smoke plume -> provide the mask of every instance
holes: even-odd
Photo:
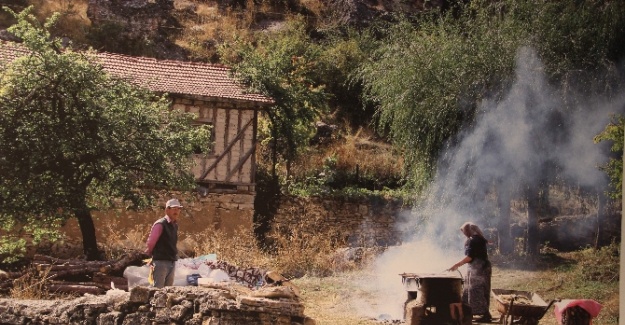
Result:
[[[378,297],[377,301],[367,304],[366,316],[390,315],[394,319],[401,319],[407,294],[401,283],[400,273],[441,273],[463,257],[464,238],[458,229],[463,223],[470,220],[484,229],[497,225],[492,196],[495,187],[519,194],[523,186],[533,185],[554,174],[572,184],[598,191],[606,191],[607,177],[597,167],[608,162],[609,144],[595,144],[592,139],[605,128],[614,114],[622,114],[625,107],[625,95],[604,99],[572,93],[570,88],[559,89],[550,84],[546,76],[545,68],[532,48],[523,48],[518,51],[514,84],[500,100],[486,99],[479,106],[476,118],[459,137],[452,149],[442,155],[435,179],[423,203],[408,213],[408,222],[400,226],[404,236],[402,245],[391,248],[380,257],[371,273],[375,278],[362,283]]]

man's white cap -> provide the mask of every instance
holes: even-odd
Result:
[[[171,199],[166,202],[166,208],[175,207],[183,208],[181,207],[183,207],[180,203],[178,199]]]

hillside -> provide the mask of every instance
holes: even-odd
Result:
[[[540,291],[547,299],[584,297],[601,301],[606,307],[601,324],[615,324],[618,313],[617,273],[614,258],[619,255],[614,243],[619,241],[620,198],[604,196],[621,173],[617,166],[607,164],[614,156],[609,145],[622,142],[622,133],[607,134],[603,143],[592,141],[604,130],[622,130],[623,121],[613,117],[625,111],[622,93],[625,77],[625,18],[621,2],[607,1],[601,6],[582,5],[577,1],[543,2],[544,8],[531,1],[490,2],[494,8],[476,0],[465,13],[448,8],[447,2],[402,3],[367,1],[322,2],[306,1],[278,2],[136,1],[78,1],[58,2],[23,0],[6,2],[16,11],[34,3],[36,16],[42,18],[57,10],[62,14],[53,34],[71,39],[78,48],[91,46],[99,50],[169,59],[230,63],[253,85],[278,99],[276,107],[259,126],[257,210],[263,211],[258,202],[272,205],[278,194],[382,200],[390,196],[415,204],[405,224],[398,225],[408,245],[378,248],[384,253],[371,256],[373,272],[366,263],[335,259],[342,242],[324,234],[306,232],[296,223],[279,235],[269,253],[258,248],[254,239],[216,234],[198,240],[196,253],[214,252],[233,263],[276,267],[285,274],[297,269],[307,302],[317,318],[336,309],[337,317],[323,324],[370,323],[367,315],[352,315],[350,287],[371,274],[383,277],[378,285],[390,287],[398,282],[397,273],[425,265],[439,272],[449,265],[447,259],[461,253],[457,225],[473,219],[497,239],[501,229],[512,229],[511,253],[492,252],[496,270],[495,286]],[[423,3],[435,4],[431,19],[396,18],[392,12],[414,13],[430,10]],[[356,301],[391,297],[375,291],[358,292]],[[2,29],[12,22],[7,14],[1,18]],[[324,126],[332,132],[317,138]],[[618,177],[610,180],[606,171]],[[307,213],[295,216],[306,220]]]
[[[212,1],[190,0],[124,1],[98,0],[94,1],[80,0],[54,2],[35,0],[3,0],[0,4],[18,12],[30,5],[34,6],[36,16],[42,20],[55,12],[61,13],[61,19],[53,32],[58,36],[67,37],[80,46],[91,46],[100,50],[125,54],[150,56],[165,59],[178,59],[210,61],[219,61],[216,50],[219,45],[238,36],[249,37],[254,32],[279,30],[287,20],[297,16],[304,17],[311,32],[352,27],[363,27],[378,19],[397,14],[413,14],[422,11],[449,7],[448,1],[418,1],[397,3],[393,1],[332,1],[328,2],[316,0],[279,2],[275,1],[239,1],[224,0]],[[14,19],[3,10],[0,14],[0,30],[8,28]],[[1,32],[0,38],[11,38],[5,32]]]

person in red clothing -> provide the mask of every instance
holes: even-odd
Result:
[[[165,286],[172,286],[175,274],[175,263],[177,260],[177,239],[178,225],[177,221],[181,211],[182,207],[178,199],[171,199],[166,202],[165,211],[165,216],[159,219],[153,224],[146,243],[147,247],[145,253],[152,257],[151,266],[151,277],[154,283],[151,283],[154,287],[161,288]]]

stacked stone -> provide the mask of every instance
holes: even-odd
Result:
[[[296,299],[288,299],[284,298],[274,299],[255,297],[240,294],[235,290],[219,289],[190,286],[180,287],[168,287],[161,289],[138,286],[129,291],[111,290],[110,294],[102,296],[93,296],[89,295],[71,300],[56,301],[46,300],[28,300],[0,299],[0,324],[64,324],[125,325],[138,324],[223,325],[311,325],[315,322],[305,316],[303,304]]]
[[[398,233],[397,226],[402,220],[402,213],[411,209],[398,200],[386,200],[378,199],[374,200],[360,199],[331,200],[319,197],[285,197],[281,200],[279,209],[273,220],[272,228],[276,231],[280,229],[288,229],[289,225],[297,224],[309,229],[311,233],[335,234],[341,238],[346,238],[351,247],[364,247],[397,245],[402,235]]]

